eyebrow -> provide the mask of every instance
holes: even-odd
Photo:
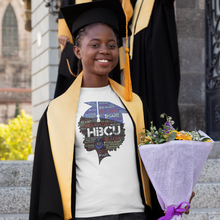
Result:
[[[97,38],[93,38],[88,42],[95,41],[99,41],[101,40]],[[114,39],[110,39],[107,41],[111,42],[109,41],[115,41],[113,42],[117,43]]]

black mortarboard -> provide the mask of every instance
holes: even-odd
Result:
[[[119,0],[99,0],[101,1],[97,1],[80,4],[73,5],[61,8],[61,11],[70,31],[75,38],[77,36],[75,36],[78,30],[85,26],[93,23],[97,23],[99,22],[104,23],[114,28],[118,33],[119,37],[125,37],[126,35],[126,18],[123,9]],[[128,34],[130,35],[130,29]]]

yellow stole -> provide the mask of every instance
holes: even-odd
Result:
[[[142,30],[148,26],[151,15],[155,0],[137,0],[134,10],[133,15],[131,27],[132,34],[130,38],[130,56],[132,60],[133,54],[133,49],[134,35],[135,35]]]
[[[72,169],[74,150],[76,117],[81,86],[83,74],[81,73],[66,92],[51,102],[48,108],[47,115],[47,120],[52,153],[55,167],[60,189],[64,213],[64,219],[67,220],[72,218],[71,207],[72,174]],[[142,109],[143,109],[142,103],[139,97],[134,93],[132,102],[128,102],[123,99],[124,87],[109,78],[110,85],[115,92],[119,97],[131,115],[136,126],[137,145],[144,127],[144,118]],[[139,155],[139,160],[141,172],[141,178],[142,178],[145,201],[147,205],[151,206],[149,179]]]

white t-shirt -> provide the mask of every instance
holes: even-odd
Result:
[[[135,151],[134,128],[132,121],[127,111],[119,98],[109,86],[98,88],[81,88],[76,120],[75,148],[76,168],[76,217],[91,217],[136,212],[144,212],[144,206],[140,194],[140,186],[138,178]]]

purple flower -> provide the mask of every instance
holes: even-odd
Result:
[[[167,121],[165,124],[166,126],[170,128],[170,130],[174,130],[174,129],[171,123]]]
[[[168,121],[164,124],[169,127],[171,126],[169,122]]]
[[[167,130],[163,128],[162,132],[163,130],[163,133],[168,134],[170,131],[170,129]]]

